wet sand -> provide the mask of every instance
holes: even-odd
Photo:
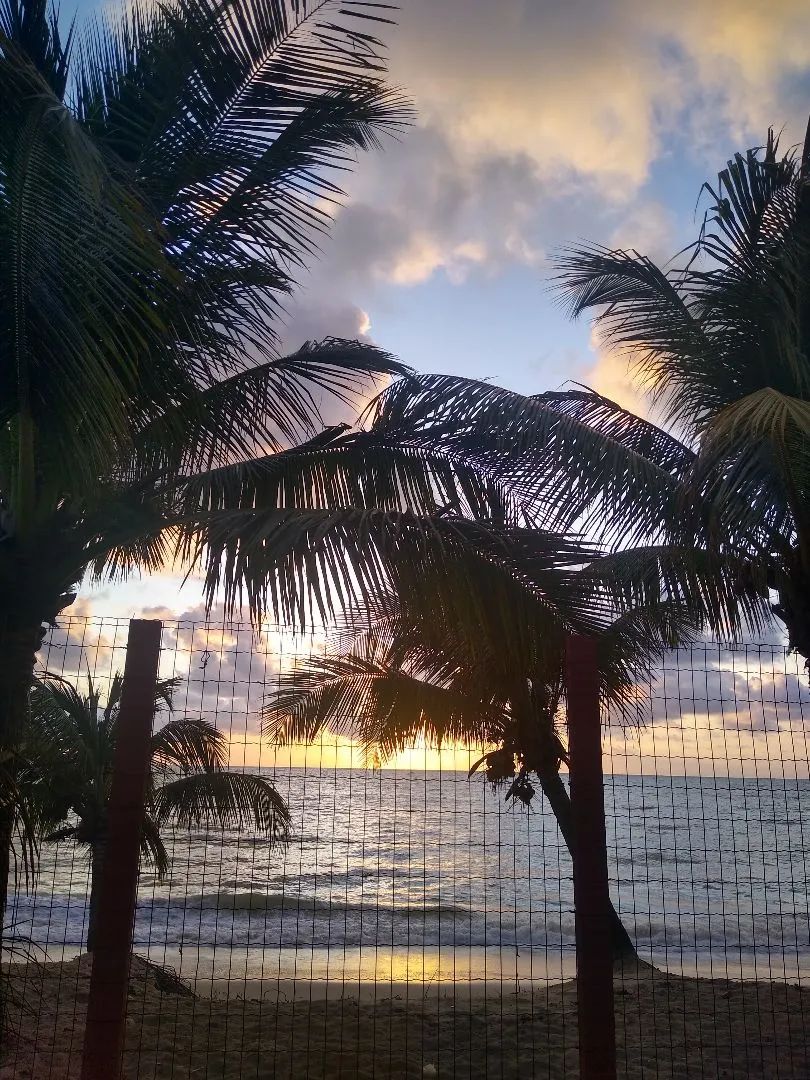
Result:
[[[500,993],[499,983],[383,983],[338,987],[317,982],[246,986],[253,999],[201,996],[155,967],[135,957],[131,975],[123,1076],[148,1080],[255,1077],[288,1080],[421,1077],[522,1079],[577,1077],[576,986],[571,982]],[[683,978],[635,964],[615,978],[619,1076],[630,1078],[740,1078],[810,1078],[810,991],[786,984]],[[91,964],[83,957],[69,962],[10,967],[8,973],[10,1024],[0,1058],[0,1080],[72,1080],[78,1078]]]

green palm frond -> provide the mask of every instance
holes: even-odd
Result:
[[[282,842],[286,840],[290,827],[290,816],[286,803],[274,787],[265,779],[255,775],[224,770],[194,773],[160,785],[155,789],[152,799],[154,818],[160,828],[171,821],[181,828],[214,823],[222,828],[254,828],[269,835],[271,841]]]

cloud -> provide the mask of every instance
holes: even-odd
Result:
[[[590,339],[591,350],[596,354],[595,363],[585,371],[580,380],[587,386],[618,404],[623,408],[645,418],[650,418],[650,401],[639,388],[632,375],[633,359],[630,350],[607,347],[604,343],[597,326],[591,328]]]
[[[674,66],[665,62],[663,46],[648,18],[635,18],[630,9],[636,5],[576,0],[562,5],[554,2],[493,4],[451,0],[436,5],[428,0],[413,0],[402,13],[400,30],[394,39],[393,73],[413,93],[422,116],[445,131],[460,154],[470,161],[527,154],[541,175],[556,181],[567,174],[596,175],[618,197],[626,185],[642,183],[658,146],[659,113],[676,109],[680,99]]]
[[[670,137],[692,111],[710,133],[746,137],[770,124],[797,119],[786,114],[792,81],[805,73],[810,60],[810,10],[803,0],[724,0],[708,6],[703,0],[683,0],[679,4],[650,0],[511,0],[497,5],[467,0],[412,0],[402,11],[400,29],[394,37],[393,73],[415,96],[421,115],[447,132],[452,142],[471,158],[528,154],[541,175],[559,178],[567,173],[597,177],[610,196],[625,200],[647,177],[652,161],[670,148]]]
[[[689,132],[703,151],[712,150],[719,136],[741,144],[752,136],[762,139],[768,126],[786,127],[789,140],[802,138],[807,117],[806,73],[810,62],[810,7],[802,0],[720,0],[711,4],[690,0],[684,4],[653,4],[654,20],[659,34],[674,43],[683,79],[693,87],[688,97],[691,108]]]
[[[590,347],[596,358],[581,377],[581,381],[626,409],[648,419],[656,419],[650,398],[640,387],[633,373],[634,354],[630,349],[611,347],[606,344],[598,325],[592,325],[590,333]],[[673,214],[657,200],[641,200],[629,210],[615,226],[606,241],[607,245],[613,248],[636,251],[649,257],[663,266],[671,256],[675,247],[675,223]]]
[[[407,289],[442,274],[455,285],[515,265],[542,267],[548,249],[584,237],[608,242],[620,226],[636,247],[656,256],[672,253],[655,247],[654,239],[674,225],[661,205],[642,193],[656,161],[668,164],[677,173],[689,155],[703,167],[710,147],[711,168],[719,165],[716,146],[744,146],[762,139],[768,124],[788,122],[788,138],[800,134],[794,86],[810,64],[810,17],[803,2],[684,3],[601,0],[487,3],[464,0],[411,0],[400,13],[400,25],[392,34],[392,77],[414,95],[419,123],[383,153],[363,156],[349,185],[352,199],[339,213],[323,266],[314,273],[310,286],[316,295],[351,297],[367,309],[383,284]]]
[[[341,303],[322,301],[304,292],[290,306],[287,322],[281,333],[281,352],[294,352],[308,341],[319,341],[329,337],[366,341],[370,341],[371,322],[368,313],[356,305],[349,302]]]

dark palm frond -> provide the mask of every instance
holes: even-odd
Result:
[[[40,832],[36,806],[27,797],[24,778],[20,776],[19,764],[14,753],[0,747],[0,812],[10,825],[10,834],[4,842],[8,843],[12,877],[15,882],[23,880],[28,887],[34,880],[37,869]]]
[[[135,439],[134,467],[149,478],[156,474],[191,473],[264,454],[270,449],[277,452],[316,434],[322,401],[325,396],[350,405],[356,404],[383,379],[407,372],[403,365],[382,350],[363,342],[328,339],[319,343],[308,342],[291,355],[265,361],[220,381],[147,424]],[[178,443],[175,430],[182,423],[185,438]]]
[[[380,11],[374,4],[321,0],[305,5],[286,0],[181,0],[171,8],[139,5],[115,27],[100,22],[83,44],[78,67],[77,112],[96,140],[130,163],[169,231],[171,255],[224,334],[234,364],[245,345],[265,354],[279,313],[279,296],[292,288],[291,271],[315,250],[316,238],[330,222],[325,206],[342,194],[328,174],[347,167],[355,153],[378,145],[379,132],[395,131],[411,118],[407,101],[384,84],[385,63],[382,43],[367,31]]]
[[[764,147],[751,148],[745,154],[737,153],[718,175],[716,186],[709,183],[702,185],[713,201],[706,213],[702,230],[696,246],[698,252],[710,255],[714,264],[725,276],[730,272],[734,277],[743,278],[762,269],[763,263],[789,240],[796,216],[799,173],[797,156],[793,148],[779,158],[779,137],[770,128]]]
[[[579,247],[561,255],[558,285],[573,314],[593,310],[610,343],[631,351],[640,380],[649,385],[668,422],[676,425],[696,453],[685,469],[661,462],[672,474],[674,498],[657,499],[649,494],[624,502],[617,498],[608,437],[602,455],[592,445],[593,467],[582,470],[565,463],[555,475],[556,485],[582,485],[591,498],[581,520],[616,547],[655,546],[642,568],[639,552],[627,554],[626,572],[643,575],[636,594],[651,590],[657,572],[660,595],[693,604],[714,633],[734,636],[743,625],[760,626],[768,616],[769,590],[777,587],[781,600],[772,610],[784,619],[792,642],[809,642],[803,605],[794,601],[804,591],[810,552],[808,429],[810,296],[807,285],[810,262],[810,198],[807,187],[808,144],[802,155],[780,152],[778,138],[770,131],[764,146],[733,156],[714,184],[703,185],[711,203],[685,265],[664,272],[638,253]],[[663,547],[671,553],[661,562],[656,552]]]
[[[101,713],[104,723],[108,728],[114,723],[121,701],[124,688],[124,678],[122,672],[116,672],[113,676],[106,694],[106,702]],[[178,676],[156,681],[154,697],[154,710],[157,714],[164,708],[172,711],[174,695],[182,681],[182,677]],[[90,682],[90,694],[87,699],[82,699],[86,708],[97,711],[99,706],[100,694],[93,692],[92,682]],[[70,688],[71,684],[66,680],[59,680]]]
[[[65,92],[73,37],[73,26],[64,41],[59,26],[58,12],[49,5],[48,0],[36,0],[27,3],[20,0],[5,0],[0,9],[0,36],[4,52],[11,50],[26,57],[34,69],[45,81],[56,97],[61,100]]]
[[[724,345],[699,316],[696,300],[682,274],[676,271],[667,275],[647,258],[636,253],[593,246],[567,250],[555,259],[558,289],[573,317],[593,308],[598,309],[595,320],[608,347],[627,349],[637,378],[672,423],[690,425],[704,417],[707,411],[725,403],[723,379],[716,380],[713,387],[705,380],[703,394],[696,398],[691,393],[696,373],[705,374],[713,367],[723,367]]]
[[[193,518],[181,531],[178,557],[185,562],[196,558],[205,570],[208,597],[222,593],[227,611],[246,603],[254,614],[269,609],[288,621],[305,623],[310,611],[327,618],[380,592],[394,576],[400,588],[418,589],[430,565],[446,571],[488,574],[493,566],[512,589],[547,597],[551,604],[569,576],[567,567],[589,561],[595,549],[571,540],[530,529],[507,528],[441,513],[426,517],[412,513],[350,507],[331,510],[227,510]],[[566,604],[582,625],[591,625],[598,614],[586,595],[574,609],[575,585],[566,590]]]
[[[431,515],[440,511],[504,525],[519,524],[520,508],[507,487],[483,477],[462,458],[440,448],[430,449],[415,448],[377,432],[345,433],[339,425],[320,434],[310,442],[287,451],[174,480],[172,487],[177,493],[173,507],[180,518],[193,513],[227,510],[322,509],[363,508]]]
[[[657,603],[654,599],[630,608],[619,616],[600,633],[598,640],[598,659],[600,675],[600,690],[604,713],[611,721],[616,720],[625,725],[643,727],[649,719],[651,706],[649,687],[667,650],[689,645],[699,638],[701,628],[695,617],[695,609],[675,600],[661,599]]]
[[[135,395],[156,393],[158,383],[180,393],[186,382],[178,357],[164,339],[166,309],[176,301],[176,285],[156,223],[136,188],[115,163],[104,157],[13,42],[0,57],[0,96],[4,103],[4,119],[0,136],[0,313],[0,425],[26,416],[49,443],[60,446],[60,456],[50,467],[77,490],[92,484],[95,475],[110,470],[129,444],[128,404]],[[161,361],[144,373],[142,360],[148,351]],[[30,490],[34,476],[17,476]],[[103,248],[107,256],[100,262],[96,254]]]
[[[272,841],[283,842],[288,837],[291,821],[288,808],[282,797],[268,781],[259,776],[225,770],[217,770],[213,772],[195,773],[161,784],[154,791],[152,801],[155,822],[160,827],[172,822],[183,828],[214,822],[221,828],[237,828],[252,827],[268,835]]]
[[[170,857],[160,834],[160,826],[153,817],[148,813],[144,815],[141,827],[141,857],[149,860],[154,866],[158,880],[164,880],[168,875],[170,868]]]
[[[500,712],[496,702],[477,696],[471,686],[456,686],[446,677],[447,661],[443,654],[420,650],[423,660],[433,661],[433,671],[427,665],[410,671],[397,656],[397,640],[395,634],[387,638],[387,648],[380,655],[363,639],[346,655],[310,658],[284,676],[278,689],[265,702],[262,712],[262,733],[278,745],[297,742],[311,743],[327,734],[354,737],[367,752],[376,751],[387,759],[424,737],[431,746],[440,747],[447,743],[486,744],[500,724]]]
[[[325,655],[309,658],[284,675],[263,706],[263,733],[277,743],[315,741],[331,735],[350,737],[385,759],[422,739],[431,747],[447,744],[489,748],[482,761],[491,780],[513,777],[517,768],[549,778],[567,757],[561,724],[567,632],[563,621],[552,622],[542,605],[529,599],[509,613],[492,602],[492,592],[473,579],[450,587],[465,594],[478,593],[476,605],[468,604],[465,616],[428,582],[429,604],[419,604],[411,593],[392,592],[376,598],[372,608],[353,612],[336,633]],[[640,723],[648,710],[647,689],[653,668],[665,649],[693,640],[699,632],[689,605],[664,598],[653,591],[624,612],[616,602],[597,634],[601,692],[606,707],[625,722]],[[604,588],[590,568],[578,572],[585,584],[601,592]],[[523,626],[521,635],[509,632],[510,618]]]
[[[672,544],[623,549],[604,556],[589,567],[586,573],[611,595],[619,610],[624,612],[657,610],[662,603],[673,606],[674,610],[690,613],[690,622],[703,630],[717,633],[727,640],[737,640],[744,631],[759,631],[767,624],[770,614],[767,598],[769,568],[732,553]]]
[[[226,766],[228,758],[228,742],[226,736],[213,725],[201,719],[183,718],[169,721],[152,735],[151,746],[152,769],[159,774],[167,774],[175,770],[191,770],[209,774]]]
[[[81,760],[91,753],[96,741],[96,708],[98,701],[97,692],[88,676],[89,699],[84,698],[74,684],[63,677],[45,672],[32,688],[30,698],[29,731],[31,738],[41,746],[51,747],[64,756]]]
[[[50,832],[43,836],[43,840],[47,842],[58,843],[66,841],[81,841],[81,836],[80,829],[76,826],[66,826]]]
[[[695,457],[691,450],[667,432],[625,410],[598,394],[585,390],[553,392],[528,397],[485,383],[453,377],[430,375],[400,380],[381,395],[375,407],[374,428],[403,430],[412,441],[440,441],[445,451],[455,450],[477,468],[507,484],[537,524],[566,531],[585,524],[593,534],[610,541],[629,521],[639,534],[656,528],[678,499],[682,481]]]

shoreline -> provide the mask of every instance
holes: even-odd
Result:
[[[429,946],[419,947],[353,946],[280,948],[247,946],[153,946],[141,949],[135,944],[133,955],[173,972],[199,996],[275,1000],[317,1000],[348,997],[371,1001],[379,996],[457,994],[476,996],[498,993],[516,993],[564,984],[576,977],[576,960],[574,947],[515,948],[496,946]],[[687,950],[639,949],[639,960],[663,974],[705,981],[775,982],[796,986],[810,986],[810,950],[766,953],[760,950]],[[35,958],[42,963],[67,963],[85,955],[78,946],[61,946],[44,949],[34,946]]]

